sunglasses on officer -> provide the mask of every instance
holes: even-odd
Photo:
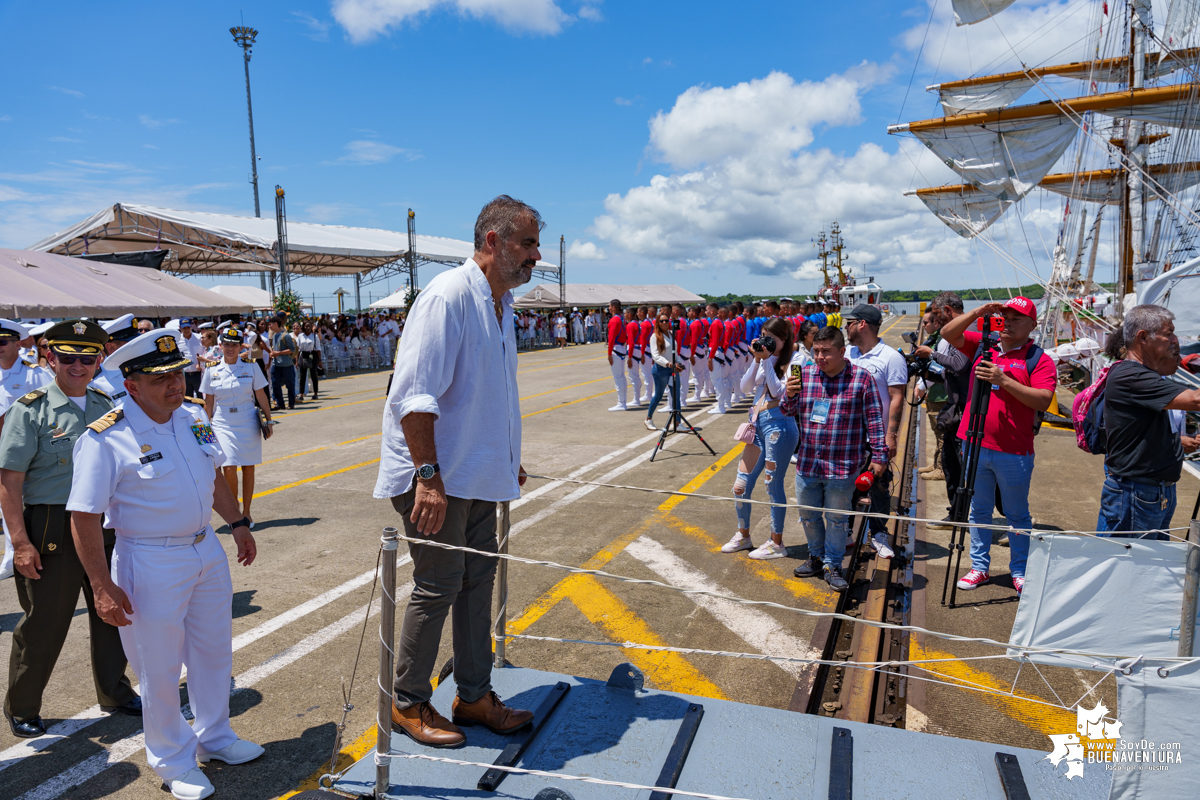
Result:
[[[52,351],[59,363],[65,366],[70,366],[78,362],[85,366],[94,366],[100,356],[96,355],[68,355]]]

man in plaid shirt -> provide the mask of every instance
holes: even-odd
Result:
[[[789,378],[780,408],[783,414],[799,414],[800,443],[797,455],[796,496],[799,504],[813,507],[850,510],[856,478],[866,462],[876,478],[885,471],[888,459],[882,410],[871,373],[846,361],[844,336],[839,328],[824,327],[816,335],[812,349],[815,365],[804,366],[802,379]],[[802,509],[800,515],[809,545],[809,561],[793,570],[797,578],[823,574],[830,587],[840,592],[848,587],[841,568],[849,532],[849,516]]]

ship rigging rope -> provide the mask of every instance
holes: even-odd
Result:
[[[628,584],[653,586],[685,594],[711,597],[744,605],[767,607],[816,618],[827,618],[884,629],[922,634],[949,641],[978,643],[1026,654],[1037,653],[1064,656],[1076,656],[1088,659],[1130,663],[1135,659],[1171,665],[1175,668],[1200,661],[1200,657],[1192,658],[1101,653],[1067,648],[1051,648],[1005,642],[983,637],[972,637],[936,631],[916,626],[896,624],[858,618],[845,614],[805,609],[764,600],[751,600],[720,592],[678,586],[651,579],[639,579],[598,570],[570,566],[550,561],[531,559],[504,553],[491,552],[425,539],[411,538],[397,533],[398,539],[409,543],[529,565],[546,567],[571,573],[609,579]]]

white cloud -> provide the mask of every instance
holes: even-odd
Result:
[[[594,260],[605,260],[607,256],[606,252],[600,248],[593,242],[582,242],[577,239],[572,242],[567,251],[566,256],[568,260],[583,260],[587,261]]]
[[[4,115],[0,115],[0,122],[6,123],[12,121],[12,117],[6,114]]]
[[[633,104],[633,100],[621,97],[617,97],[614,99],[614,103],[621,106],[630,106]]]
[[[583,5],[577,13],[580,18],[595,22],[603,21],[603,16],[599,9],[592,5]]]
[[[160,149],[156,146],[151,144],[144,144],[140,146],[144,149],[155,150]]]
[[[812,278],[818,275],[812,238],[835,218],[842,224],[853,264],[874,274],[925,264],[963,263],[968,253],[967,243],[952,234],[915,198],[902,194],[914,183],[914,161],[921,170],[916,182],[949,179],[949,171],[914,141],[899,141],[900,152],[890,153],[870,142],[847,154],[811,147],[818,129],[860,123],[859,95],[881,77],[878,68],[868,64],[818,82],[797,82],[781,72],[730,87],[694,87],[680,95],[673,108],[652,118],[649,151],[675,171],[654,176],[648,184],[605,198],[605,213],[594,221],[594,232],[603,240],[627,252],[682,269],[738,267],[755,274]]]
[[[331,24],[329,21],[319,20],[307,13],[300,11],[292,11],[291,13],[304,25],[307,30],[306,37],[316,41],[324,42],[328,40],[328,35]]]
[[[346,153],[338,161],[342,163],[361,164],[380,164],[390,162],[394,157],[404,154],[408,160],[416,159],[420,155],[409,150],[380,142],[368,140],[356,140],[348,143],[345,147]]]
[[[80,91],[74,89],[52,86],[49,89],[78,98],[83,98],[84,94]]]
[[[364,42],[389,33],[407,22],[415,22],[418,17],[446,8],[476,19],[492,21],[513,33],[557,34],[572,18],[559,7],[557,0],[335,0],[332,9],[333,17],[346,31],[353,42]]]
[[[163,120],[155,118],[147,114],[141,114],[139,117],[139,122],[146,127],[152,129],[157,129],[168,125],[180,123],[180,120],[172,118]]]

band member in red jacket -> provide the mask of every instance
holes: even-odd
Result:
[[[626,307],[624,311],[624,319],[626,340],[628,344],[627,368],[629,380],[633,386],[633,394],[632,405],[640,405],[642,396],[642,380],[641,361],[643,353],[640,344],[640,325],[635,316],[635,310],[631,307]]]
[[[629,355],[621,302],[615,299],[609,305],[610,318],[607,331],[608,359],[615,383],[617,403],[609,411],[627,411],[627,393],[628,387],[626,378],[627,362]]]
[[[640,402],[647,405],[651,402],[654,389],[654,383],[652,370],[654,362],[650,351],[649,340],[654,328],[654,321],[658,315],[654,306],[641,306],[638,310],[638,318],[640,329],[639,345],[643,354],[641,367],[643,387],[643,392]]]
[[[703,307],[698,305],[689,309],[689,325],[691,333],[693,372],[695,383],[695,390],[693,399],[698,402],[709,397],[710,379],[707,364],[708,351],[707,346],[707,321],[703,318]]]

